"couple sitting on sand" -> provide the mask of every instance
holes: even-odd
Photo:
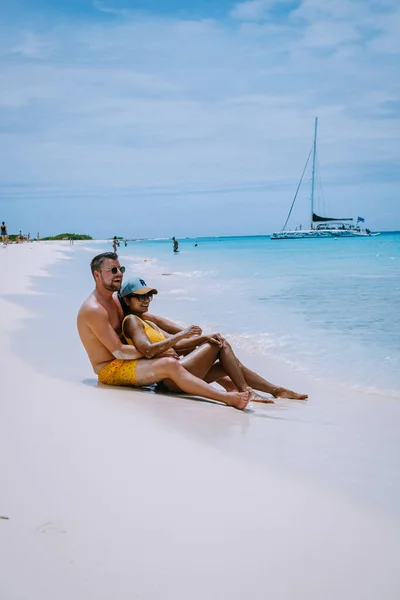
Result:
[[[138,387],[162,382],[165,387],[174,392],[182,392],[215,400],[243,410],[250,400],[269,403],[274,401],[259,396],[253,390],[269,393],[275,397],[306,399],[307,395],[301,395],[281,387],[275,386],[244,366],[237,358],[228,342],[219,333],[203,335],[201,328],[194,324],[183,330],[169,320],[148,313],[149,305],[157,290],[147,286],[143,279],[136,278],[123,282],[124,267],[120,266],[116,253],[106,252],[95,257],[90,264],[95,283],[95,289],[85,301],[78,314],[78,330],[82,342],[100,382],[110,385]],[[212,387],[211,382],[217,382],[223,389]]]

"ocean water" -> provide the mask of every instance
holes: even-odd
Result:
[[[400,395],[400,232],[371,238],[272,241],[267,237],[233,237],[186,239],[180,241],[180,254],[173,255],[171,239],[133,242],[119,248],[121,261],[127,266],[127,275],[144,275],[148,284],[161,280],[160,292],[153,302],[152,311],[176,319],[183,313],[192,322],[227,335],[234,344],[258,355],[273,356],[288,362],[294,368],[308,372],[312,377],[323,378],[367,391],[383,390],[390,395]]]

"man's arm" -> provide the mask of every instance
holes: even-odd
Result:
[[[143,358],[143,355],[133,346],[122,343],[112,326],[111,326],[108,315],[106,310],[102,308],[87,310],[85,322],[97,338],[110,352],[115,358],[129,360]]]

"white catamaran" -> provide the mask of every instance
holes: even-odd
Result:
[[[314,212],[315,177],[316,175],[316,154],[317,134],[318,118],[315,118],[314,137],[314,142],[309,154],[285,223],[281,231],[272,233],[271,240],[284,239],[347,237],[369,237],[379,235],[379,233],[373,233],[368,229],[361,229],[359,223],[364,222],[364,218],[358,217],[355,226],[352,218],[341,218],[321,217]],[[300,187],[310,159],[311,153],[313,154],[310,205],[311,203],[310,224],[309,229],[304,229],[300,226],[294,230],[286,229],[287,224],[291,215]]]

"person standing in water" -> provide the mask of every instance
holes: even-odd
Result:
[[[1,238],[2,236],[3,245],[6,246],[8,242],[8,236],[7,227],[4,221],[3,221],[1,225]]]
[[[114,253],[116,253],[117,247],[117,236],[114,236],[112,244]]]
[[[173,243],[173,252],[175,253],[179,252],[179,244],[175,237],[172,237]]]

